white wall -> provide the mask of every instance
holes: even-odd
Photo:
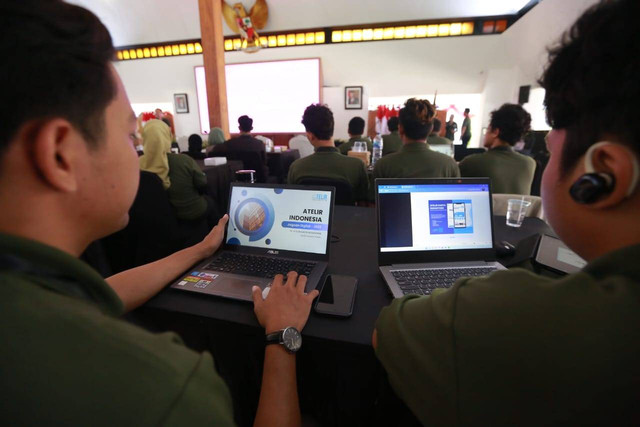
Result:
[[[583,10],[597,0],[544,0],[502,35],[461,37],[344,44],[340,45],[306,46],[262,50],[256,53],[230,52],[225,54],[226,63],[248,62],[298,58],[321,57],[325,101],[333,110],[336,117],[336,137],[346,137],[346,123],[355,114],[367,118],[364,110],[344,110],[343,86],[364,86],[366,97],[408,97],[437,91],[441,94],[482,94],[484,106],[478,111],[479,129],[488,125],[489,112],[506,102],[516,102],[518,86],[529,84],[534,85],[546,61],[546,49],[549,44],[555,42]],[[201,55],[139,60],[116,64],[132,102],[172,102],[174,93],[188,93],[190,114],[176,114],[176,131],[179,139],[199,131],[194,72],[192,67],[203,64]],[[480,143],[479,132],[474,132],[472,146]]]

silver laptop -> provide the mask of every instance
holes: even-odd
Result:
[[[490,183],[489,178],[456,178],[452,179],[379,179],[375,180],[378,229],[378,256],[379,268],[393,296],[397,298],[409,294],[429,295],[436,288],[448,288],[460,277],[485,275],[505,267],[495,261]]]
[[[327,266],[329,258],[329,249],[334,202],[334,187],[326,187],[232,183],[229,205],[229,220],[222,249],[212,257],[196,265],[172,284],[172,288],[250,301],[252,297],[251,288],[256,285],[263,289],[270,284],[277,273],[285,274],[292,270],[307,276],[306,293],[316,288]]]

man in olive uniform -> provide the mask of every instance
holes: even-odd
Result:
[[[443,137],[439,135],[441,128],[441,122],[438,118],[434,118],[433,123],[433,128],[427,139],[427,142],[431,148],[439,152],[453,156],[453,143],[450,139]]]
[[[445,131],[445,138],[450,139],[448,140],[454,141],[455,137],[455,133],[457,132],[457,124],[454,120],[454,116],[455,115],[451,114],[449,120],[446,124]]]
[[[403,145],[400,151],[384,156],[376,162],[373,172],[374,178],[445,177],[456,177],[460,176],[457,164],[451,157],[432,150],[427,142],[427,136],[432,129],[435,110],[428,100],[417,100],[412,98],[405,103],[405,107],[399,112],[399,133],[403,141]],[[429,112],[429,117],[423,115],[426,108]]]
[[[314,104],[307,107],[303,115],[302,123],[305,127],[307,137],[315,149],[315,154],[297,160],[291,164],[287,180],[291,184],[297,184],[302,178],[317,177],[346,181],[350,184],[356,201],[363,201],[368,199],[368,180],[364,164],[360,159],[344,156],[335,147],[333,141],[334,121],[332,112],[326,105]]]
[[[500,193],[529,195],[536,167],[536,163],[534,159],[514,151],[513,145],[517,143],[530,128],[531,117],[519,104],[505,104],[492,112],[489,126],[485,135],[484,146],[488,151],[484,153],[467,156],[459,164],[461,175],[465,177],[491,177],[491,185],[493,193]]]
[[[360,117],[353,117],[349,122],[348,127],[349,141],[342,143],[339,147],[339,152],[345,155],[349,152],[348,151],[352,150],[353,146],[356,141],[364,141],[367,146],[367,152],[372,153],[373,149],[372,140],[368,136],[363,136],[365,125],[365,121]]]
[[[547,138],[551,156],[542,181],[543,206],[550,224],[562,240],[589,263],[579,272],[555,280],[522,270],[500,271],[488,277],[461,279],[449,289],[427,296],[408,296],[395,300],[380,313],[373,339],[377,354],[397,394],[424,425],[637,425],[640,420],[638,393],[640,386],[640,253],[640,192],[637,181],[640,152],[640,130],[636,125],[635,105],[640,94],[640,35],[634,22],[640,14],[640,3],[634,0],[600,2],[583,14],[554,50],[540,84],[546,91],[547,116],[552,129]]]
[[[388,121],[387,125],[390,133],[382,136],[383,140],[383,156],[389,154],[394,153],[400,150],[402,146],[402,140],[399,134],[398,129],[399,120],[398,117],[391,117]]]
[[[464,111],[464,119],[462,125],[461,131],[461,135],[462,147],[466,149],[469,141],[471,138],[471,128],[470,113],[470,109],[466,108]]]
[[[140,162],[132,144],[137,123],[123,85],[110,61],[115,56],[110,35],[98,18],[83,8],[56,0],[16,0],[0,2],[0,51],[5,55],[0,66],[4,96],[14,101],[0,124],[0,317],[0,358],[3,398],[0,404],[0,425],[134,425],[138,426],[231,425],[235,422],[230,394],[209,353],[197,353],[184,346],[177,334],[152,334],[117,318],[145,302],[192,265],[215,252],[223,239],[226,215],[202,242],[158,261],[102,279],[98,273],[77,258],[91,242],[125,227],[138,186]],[[254,425],[300,425],[296,386],[295,357],[280,344],[266,346],[261,398]],[[303,329],[315,292],[304,295],[304,275],[297,281],[291,272],[285,286],[278,275],[266,300],[257,287],[253,294],[257,319],[269,334],[288,326]]]

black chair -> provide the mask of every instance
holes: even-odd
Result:
[[[270,179],[269,174],[269,168],[264,163],[261,153],[256,151],[228,151],[226,158],[229,160],[235,160],[242,161],[243,165],[243,169],[255,170],[256,174],[255,179],[257,183],[275,182],[277,178]]]
[[[113,274],[163,258],[179,250],[192,245],[202,240],[209,230],[205,217],[195,221],[186,221],[178,220],[160,179],[155,173],[141,171],[139,188],[134,202],[129,212],[129,224],[124,229],[102,239],[102,243]]]
[[[314,186],[329,186],[335,188],[335,204],[338,205],[355,206],[355,201],[351,185],[345,180],[334,179],[321,177],[303,177],[296,182],[296,184]]]
[[[465,157],[473,154],[477,154],[486,152],[486,150],[482,148],[466,148],[461,145],[455,145],[454,148],[454,159],[458,162],[459,162],[465,158]]]

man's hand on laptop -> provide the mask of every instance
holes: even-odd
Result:
[[[218,223],[202,241],[196,245],[201,252],[200,258],[204,258],[210,256],[215,253],[220,246],[224,237],[225,227],[228,221],[228,216],[226,213],[219,221]]]
[[[266,333],[274,332],[289,327],[295,327],[298,331],[302,331],[308,319],[312,302],[320,294],[316,289],[305,295],[306,276],[302,275],[298,277],[297,273],[292,271],[287,274],[286,283],[283,283],[284,279],[282,275],[276,275],[267,298],[263,299],[262,290],[255,285],[252,290],[255,314],[261,326],[265,328]]]

